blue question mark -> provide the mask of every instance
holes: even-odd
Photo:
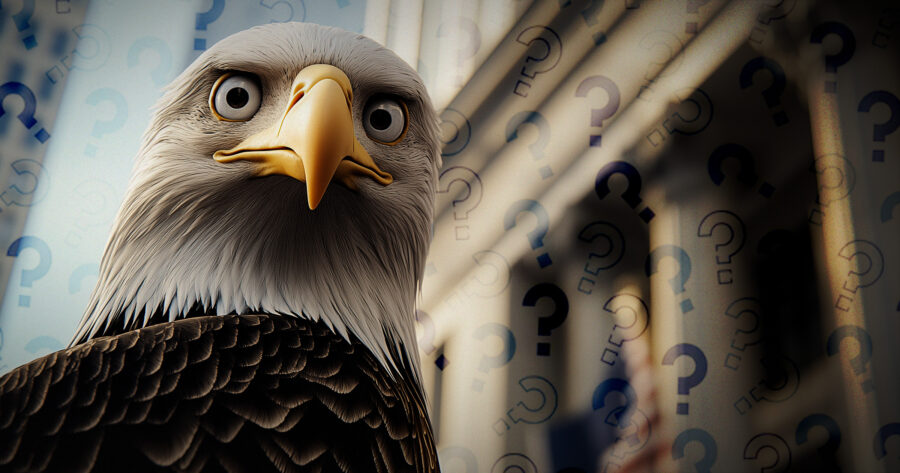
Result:
[[[207,11],[196,14],[195,27],[195,31],[206,31],[208,25],[219,19],[225,8],[225,0],[212,0],[212,4]],[[202,38],[194,38],[194,51],[203,51],[207,48],[206,39]]]
[[[538,135],[536,140],[528,146],[530,153],[535,161],[539,161],[545,157],[544,151],[549,143],[551,135],[549,122],[539,112],[533,111],[522,111],[512,116],[508,122],[506,128],[506,139],[507,143],[517,139],[519,130],[523,125],[529,124],[538,130]],[[538,172],[544,180],[554,175],[549,165],[539,167]]]
[[[705,430],[698,428],[691,428],[680,433],[675,439],[672,446],[672,458],[676,460],[684,458],[686,446],[690,443],[698,443],[702,445],[704,450],[703,457],[694,464],[697,473],[711,473],[711,469],[717,459],[717,444],[712,436]]]
[[[541,204],[534,200],[524,199],[515,202],[509,207],[504,216],[504,227],[507,231],[513,229],[517,224],[517,217],[523,213],[531,213],[537,220],[537,224],[534,229],[527,234],[528,239],[532,249],[536,250],[544,246],[543,239],[549,231],[549,216],[547,212]],[[540,268],[544,268],[552,264],[552,260],[546,251],[536,257],[539,264]]]
[[[659,263],[661,259],[668,257],[676,260],[678,264],[678,271],[669,281],[670,286],[675,294],[681,294],[685,292],[685,285],[691,274],[691,261],[687,253],[683,248],[673,245],[661,245],[653,250],[649,253],[645,262],[645,273],[648,278],[657,273],[659,269]],[[690,298],[685,298],[680,304],[681,313],[685,314],[693,310],[694,306]]]
[[[503,325],[495,323],[487,323],[477,328],[473,334],[476,339],[482,340],[488,337],[494,337],[500,339],[502,344],[502,348],[498,354],[492,357],[486,355],[482,357],[479,363],[479,372],[487,373],[493,368],[501,367],[509,363],[515,354],[516,348],[516,341],[513,332],[507,327]],[[474,379],[472,385],[472,389],[481,393],[485,382],[479,379]]]
[[[816,26],[811,33],[810,43],[822,44],[824,39],[828,35],[837,35],[841,40],[841,49],[836,53],[832,55],[826,55],[824,58],[826,68],[826,72],[836,74],[839,67],[845,64],[853,57],[856,46],[855,36],[847,26],[841,23],[832,21],[828,21]],[[837,93],[837,84],[836,80],[826,80],[824,88],[826,93]]]
[[[112,133],[123,128],[128,116],[128,111],[127,102],[124,96],[119,92],[110,88],[100,88],[90,93],[85,100],[87,104],[95,107],[102,103],[109,103],[113,105],[115,111],[113,117],[107,120],[96,120],[92,128],[91,135],[92,139],[98,139],[104,135]],[[85,148],[84,154],[89,157],[95,157],[98,147],[93,143],[88,143]]]
[[[50,248],[44,241],[39,238],[31,236],[22,236],[14,241],[8,248],[6,254],[12,257],[18,257],[23,250],[29,248],[35,250],[39,257],[39,262],[34,268],[22,270],[20,286],[27,287],[32,287],[33,283],[47,274],[49,271],[52,261]],[[18,304],[21,307],[30,307],[31,299],[29,295],[19,295]]]
[[[149,50],[155,52],[158,57],[157,65],[153,69],[150,75],[155,85],[160,86],[164,85],[168,80],[169,73],[172,67],[173,61],[171,51],[167,43],[158,37],[147,36],[138,39],[131,45],[127,53],[127,65],[130,70],[142,63],[140,60],[144,51]]]

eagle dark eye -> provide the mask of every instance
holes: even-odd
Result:
[[[394,145],[402,139],[407,127],[407,113],[405,105],[399,100],[388,97],[375,97],[366,104],[363,114],[363,126],[368,136],[375,141],[385,144]]]
[[[245,121],[250,119],[259,109],[261,102],[261,90],[257,78],[251,75],[240,73],[229,73],[219,78],[213,86],[210,97],[210,108],[217,119],[224,121]]]

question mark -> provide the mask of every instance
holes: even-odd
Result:
[[[445,447],[440,449],[438,458],[441,471],[448,472],[451,470],[447,467],[448,459],[453,458],[461,460],[465,466],[465,473],[478,473],[478,466],[477,459],[473,452],[465,447],[455,446]]]
[[[832,471],[840,471],[835,453],[841,442],[841,432],[839,427],[835,420],[826,414],[820,413],[814,413],[806,417],[799,423],[795,433],[795,440],[798,445],[804,445],[808,440],[809,432],[815,427],[819,427],[826,431],[828,436],[826,442],[817,449],[819,456],[827,459],[826,464],[830,466]]]
[[[878,246],[867,240],[854,240],[844,245],[839,251],[837,255],[848,261],[856,261],[847,274],[848,278],[843,282],[842,289],[850,294],[854,294],[862,287],[869,287],[879,280],[884,271],[884,256]],[[844,311],[850,311],[849,303],[853,300],[852,295],[839,294],[834,307]]]
[[[702,444],[704,451],[703,457],[694,464],[695,468],[698,473],[710,473],[712,467],[715,463],[717,459],[717,444],[714,439],[707,431],[697,428],[691,428],[680,433],[675,439],[672,446],[672,458],[677,461],[685,456],[685,448],[690,442]]]
[[[508,143],[518,138],[518,130],[525,124],[529,124],[536,128],[538,132],[537,139],[528,146],[530,152],[534,160],[537,161],[544,158],[544,151],[549,143],[550,139],[550,126],[548,121],[539,112],[533,111],[522,111],[512,116],[506,127],[506,141]],[[538,172],[544,180],[554,175],[551,168],[546,165],[539,168]]]
[[[440,174],[436,193],[450,193],[452,187],[456,187],[457,191],[454,195],[458,195],[452,202],[454,221],[466,222],[470,212],[476,208],[481,201],[483,193],[482,181],[476,172],[466,167],[454,166],[446,169]],[[455,227],[455,240],[467,240],[469,236],[468,225],[460,224]],[[465,191],[460,196],[460,191]]]
[[[592,405],[594,412],[606,408],[606,401],[609,394],[613,392],[618,392],[624,397],[625,403],[610,409],[604,420],[607,425],[616,427],[617,433],[615,444],[610,453],[613,457],[621,459],[626,455],[642,448],[649,441],[652,425],[643,412],[636,408],[637,400],[637,395],[634,389],[626,380],[619,378],[610,378],[599,384],[592,395]]]
[[[673,346],[665,353],[661,363],[664,365],[673,365],[676,359],[685,356],[691,358],[694,362],[694,369],[690,375],[678,378],[678,385],[677,392],[681,395],[689,395],[690,390],[700,384],[705,378],[707,371],[707,360],[705,355],[700,348],[692,344],[682,343]],[[689,410],[689,406],[687,402],[678,402],[676,408],[677,415],[688,415]]]
[[[158,86],[162,86],[167,82],[170,71],[172,67],[172,53],[167,43],[158,37],[147,36],[138,39],[130,46],[127,55],[127,65],[129,69],[139,66],[142,53],[147,50],[155,52],[158,57],[158,63],[151,73],[151,77],[154,83]]]
[[[23,249],[31,248],[37,252],[39,259],[38,263],[34,268],[22,270],[20,286],[27,287],[32,287],[33,283],[47,274],[50,268],[52,259],[49,246],[42,239],[32,236],[22,236],[14,241],[8,248],[6,254],[12,257],[18,257]],[[18,302],[18,307],[30,307],[31,298],[27,295],[19,295]]]
[[[35,7],[35,0],[22,0],[22,8],[16,13],[12,17],[18,31],[22,33],[21,40],[26,49],[30,50],[38,45],[37,41],[33,33],[25,32],[31,28],[30,21],[34,13]]]
[[[576,88],[575,96],[583,98],[587,97],[588,93],[595,88],[600,88],[606,91],[608,97],[606,103],[603,108],[591,108],[591,126],[596,127],[602,127],[603,121],[608,118],[614,115],[618,109],[620,102],[620,93],[618,88],[612,80],[602,75],[596,75],[585,78]],[[601,134],[591,134],[589,140],[590,147],[601,147]]]
[[[888,106],[891,113],[890,117],[886,122],[874,125],[873,136],[873,141],[880,142],[884,142],[886,136],[896,131],[900,124],[900,100],[893,94],[887,91],[881,90],[877,90],[867,94],[860,102],[858,106],[858,112],[868,113],[873,105],[877,103],[881,103]],[[872,151],[872,161],[877,162],[884,162],[884,150],[876,150]]]
[[[811,170],[816,173],[817,193],[816,202],[817,206],[827,206],[832,202],[846,198],[855,187],[855,170],[852,163],[839,154],[830,153],[815,158]],[[823,213],[821,208],[814,208],[810,214],[809,221],[820,226]]]
[[[759,460],[762,450],[770,450],[775,456],[774,462],[761,467],[759,471],[762,472],[770,471],[775,472],[785,471],[790,467],[791,461],[791,453],[790,448],[783,438],[774,433],[761,433],[750,439],[744,449],[743,456],[745,460]]]
[[[700,7],[705,5],[711,0],[687,0],[686,5],[686,14],[698,14]],[[695,34],[699,31],[699,27],[697,21],[686,21],[684,32],[688,34]]]
[[[519,74],[527,80],[518,79],[512,93],[522,97],[527,97],[528,91],[532,85],[528,79],[535,80],[537,74],[548,72],[554,68],[560,60],[562,52],[562,43],[558,34],[550,28],[540,25],[535,25],[526,28],[517,35],[516,42],[527,47],[525,62]]]
[[[895,422],[886,424],[879,428],[874,438],[874,450],[876,459],[881,460],[887,455],[886,442],[891,436],[900,436],[900,423]]]
[[[441,120],[442,152],[442,157],[448,157],[453,156],[459,153],[466,147],[470,140],[471,136],[471,127],[469,121],[463,114],[456,110],[451,108],[445,108],[440,115]]]
[[[219,19],[225,8],[225,0],[212,0],[212,4],[208,10],[196,14],[195,27],[195,31],[206,31],[208,25]],[[207,48],[206,39],[202,38],[194,38],[194,51],[202,51]]]
[[[653,53],[653,57],[647,60],[648,66],[643,77],[645,82],[640,87],[637,98],[646,101],[654,100],[651,94],[656,91],[650,86],[655,82],[669,75],[678,70],[683,62],[684,57],[678,53],[683,50],[684,45],[680,39],[669,31],[661,30],[654,30],[642,37],[638,44],[642,49]]]
[[[623,293],[615,295],[606,301],[603,308],[606,312],[613,314],[615,322],[608,340],[610,344],[620,349],[624,342],[634,340],[643,334],[649,326],[649,310],[645,302],[637,296]],[[606,348],[601,356],[601,361],[612,366],[618,356],[618,351]],[[629,321],[627,325],[622,322]]]
[[[778,354],[771,354],[764,357],[761,362],[766,372],[766,377],[749,390],[750,399],[742,395],[733,405],[739,414],[743,415],[753,407],[753,401],[757,402],[766,401],[776,403],[785,401],[793,397],[799,388],[799,369],[793,361],[785,356]]]
[[[837,68],[847,63],[852,57],[855,51],[856,45],[855,37],[851,30],[845,25],[841,23],[832,21],[828,21],[817,26],[812,30],[810,41],[811,43],[822,44],[825,37],[830,34],[838,36],[841,40],[841,48],[836,54],[830,55],[825,55],[824,59],[827,73],[837,73]],[[837,80],[825,81],[825,93],[837,93]]]
[[[861,327],[853,325],[844,325],[837,328],[829,335],[826,345],[826,352],[828,356],[834,356],[841,351],[841,341],[846,338],[850,338],[855,339],[858,345],[858,354],[854,357],[848,360],[855,374],[860,375],[866,372],[866,364],[871,360],[873,352],[873,345],[871,337],[867,331]],[[871,393],[874,389],[873,379],[869,378],[861,383],[862,388],[865,393]]]
[[[495,323],[487,323],[477,328],[473,335],[477,340],[482,340],[490,336],[500,339],[502,344],[502,348],[498,354],[492,357],[485,355],[481,358],[478,370],[484,373],[488,373],[490,369],[500,367],[509,363],[515,354],[516,348],[516,342],[513,332],[507,327],[503,325]],[[472,385],[472,389],[479,392],[483,391],[484,383],[481,379],[474,379]]]
[[[724,314],[737,320],[744,318],[752,321],[752,326],[749,330],[745,330],[740,327],[736,329],[732,338],[730,346],[735,349],[743,352],[747,346],[758,344],[762,341],[762,334],[757,332],[760,327],[759,316],[761,312],[761,306],[758,299],[750,297],[746,297],[735,300],[725,310]],[[733,370],[738,368],[737,364],[741,361],[741,356],[730,352],[725,359],[724,366]]]
[[[464,63],[476,55],[481,45],[481,33],[476,23],[469,18],[461,17],[454,21],[444,22],[439,25],[436,33],[437,37],[444,37],[449,36],[450,24],[454,24],[469,40],[460,44],[455,41],[457,48],[457,54],[456,69],[457,73],[456,80],[456,85],[461,85],[465,82],[462,73]]]
[[[538,300],[546,298],[551,299],[554,305],[553,312],[548,316],[538,318],[538,336],[550,336],[553,330],[557,328],[563,324],[568,316],[569,308],[569,303],[566,295],[563,290],[554,284],[550,283],[539,283],[529,289],[525,294],[522,304],[527,307],[535,307]],[[537,345],[537,356],[550,356],[550,342],[539,342]]]
[[[105,65],[111,53],[112,48],[109,36],[105,30],[96,25],[90,24],[82,24],[71,29],[77,39],[75,42],[76,46],[69,55],[65,55],[53,66],[44,73],[51,84],[56,84],[71,70],[96,70]]]
[[[294,8],[291,2],[284,0],[260,0],[260,5],[274,12],[274,8],[279,5],[283,5],[287,7],[286,11],[288,14],[286,18],[282,20],[270,20],[270,23],[283,23],[292,21],[294,17]],[[302,9],[302,14],[299,20],[295,21],[304,21],[306,17],[306,10],[305,5],[302,0],[300,0],[299,4]],[[344,8],[341,5],[340,8]]]
[[[14,183],[10,185],[7,189],[0,194],[0,199],[5,205],[9,206],[14,205],[24,207],[28,207],[38,203],[46,196],[49,188],[49,176],[44,168],[36,161],[28,159],[23,159],[12,162],[10,166],[17,176],[25,176],[33,182],[30,190],[25,190]]]
[[[81,289],[83,280],[89,276],[99,276],[99,265],[95,263],[86,263],[77,267],[70,276],[68,283],[68,292],[71,294],[77,294]]]
[[[726,143],[716,148],[710,156],[708,163],[708,174],[715,185],[720,186],[726,177],[722,168],[724,161],[730,158],[736,159],[739,163],[740,167],[737,177],[738,180],[750,188],[755,185],[758,179],[755,169],[755,160],[749,150],[743,146],[733,143]],[[775,189],[772,185],[764,181],[758,190],[759,194],[767,198],[771,197]]]
[[[538,469],[532,460],[525,455],[517,453],[510,453],[502,456],[493,464],[490,470],[490,473],[538,473]]]
[[[796,0],[770,0],[762,4],[768,8],[763,9],[757,17],[757,22],[764,27],[754,26],[750,36],[750,41],[757,44],[762,43],[766,32],[766,28],[772,20],[782,19],[788,15],[794,8],[796,4]]]
[[[585,23],[589,28],[594,26],[599,22],[598,18],[603,8],[605,1],[603,0],[587,0],[585,6],[579,11]],[[595,46],[598,46],[606,41],[606,36],[604,32],[597,32],[592,35]],[[572,0],[559,0],[559,5],[561,9],[572,5]]]
[[[468,296],[474,296],[485,298],[493,297],[503,292],[508,286],[511,281],[511,269],[507,260],[500,254],[496,252],[488,250],[483,250],[472,255],[478,270],[461,290]],[[492,277],[481,277],[488,274]]]
[[[675,294],[681,294],[685,292],[685,285],[690,277],[692,268],[691,261],[687,253],[683,248],[673,245],[661,245],[649,253],[645,262],[645,273],[648,278],[657,273],[659,269],[659,263],[661,259],[667,257],[675,259],[678,264],[678,271],[669,281],[670,286]],[[684,314],[693,310],[694,306],[689,298],[685,298],[680,304],[681,312]]]
[[[32,354],[38,354],[39,351],[47,354],[55,352],[64,348],[64,345],[58,340],[50,336],[42,335],[30,340],[25,346],[26,351]]]
[[[749,61],[744,65],[740,73],[739,81],[742,89],[747,89],[753,85],[754,79],[759,71],[768,71],[772,78],[772,83],[767,88],[763,89],[762,94],[768,108],[773,109],[780,107],[780,98],[784,91],[786,86],[786,79],[785,74],[781,66],[771,58],[760,56]],[[781,126],[789,122],[789,120],[784,110],[776,111],[772,116],[776,126]]]
[[[535,200],[524,199],[515,202],[509,207],[504,216],[504,227],[506,231],[510,230],[517,225],[517,217],[522,213],[531,213],[537,218],[537,224],[534,229],[527,234],[528,239],[532,249],[536,250],[543,247],[543,239],[549,230],[549,217],[543,206]],[[537,258],[540,268],[544,268],[553,263],[547,251],[537,256]]]
[[[634,210],[642,201],[640,194],[642,186],[642,179],[637,169],[630,164],[624,161],[614,161],[607,164],[599,171],[595,180],[595,192],[600,200],[604,199],[611,191],[609,184],[610,178],[615,174],[620,174],[625,176],[628,185],[621,195],[622,199]],[[638,215],[645,223],[649,223],[656,214],[649,207],[645,207]]]
[[[530,398],[539,401],[530,405],[521,400],[514,406],[507,411],[507,417],[515,423],[523,422],[529,424],[537,424],[542,423],[551,418],[557,409],[558,405],[558,394],[556,389],[550,381],[540,376],[532,375],[521,378],[517,383],[526,393],[531,394]]]
[[[663,120],[661,128],[656,128],[645,136],[654,148],[666,140],[666,134],[663,130],[669,135],[676,133],[684,135],[693,135],[701,132],[707,128],[713,119],[713,105],[708,95],[701,89],[687,87],[674,92],[672,104],[668,107],[667,118]]]
[[[415,315],[415,319],[423,328],[423,336],[418,338],[418,344],[426,354],[430,354],[436,350],[434,343],[435,333],[436,332],[434,323],[430,316],[425,312],[417,309]],[[435,364],[441,371],[451,362],[442,354],[435,359]]]
[[[745,241],[745,226],[741,219],[735,214],[726,210],[717,210],[708,214],[702,219],[698,228],[698,237],[712,237],[716,227],[728,233],[718,232],[718,234],[727,236],[727,238],[715,243],[716,261],[718,265],[731,264],[733,256],[743,248]],[[717,270],[717,280],[720,285],[733,283],[731,268]]]
[[[30,88],[20,82],[10,81],[0,86],[0,118],[5,114],[5,110],[2,104],[8,95],[17,95],[24,101],[23,110],[16,116],[19,120],[26,128],[30,130],[38,123],[34,116],[35,115],[37,102],[34,94]],[[40,143],[44,143],[50,138],[50,134],[41,126],[34,136]]]
[[[605,251],[598,253],[591,251],[584,266],[584,272],[596,276],[602,270],[608,269],[616,265],[624,256],[626,244],[624,236],[618,228],[606,221],[596,221],[588,224],[579,232],[579,240],[587,243],[591,243],[599,239],[604,242]],[[592,289],[583,287],[585,283],[590,283],[591,288],[595,284],[595,280],[582,276],[579,282],[578,290],[586,294],[592,294]]]
[[[101,103],[110,103],[114,106],[115,112],[114,116],[108,120],[96,120],[92,129],[91,136],[98,139],[102,136],[120,130],[125,124],[128,114],[128,109],[126,100],[122,94],[115,90],[110,88],[100,88],[90,93],[86,99],[87,104],[95,107]],[[95,157],[97,150],[97,146],[90,142],[85,148],[84,155],[91,157]]]
[[[884,223],[892,219],[894,210],[900,203],[900,191],[893,193],[886,197],[882,204],[881,209],[881,222]]]

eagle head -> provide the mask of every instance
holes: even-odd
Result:
[[[356,336],[388,368],[411,363],[412,374],[418,378],[418,356],[415,349],[414,308],[431,234],[435,182],[440,162],[438,120],[419,75],[395,54],[363,36],[335,28],[303,23],[261,25],[228,37],[198,57],[165,91],[146,130],[124,201],[118,213],[101,262],[100,276],[72,343],[193,315],[258,313],[303,317],[324,322],[344,337]]]

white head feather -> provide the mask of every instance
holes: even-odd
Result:
[[[435,183],[440,160],[438,122],[424,86],[417,73],[393,53],[365,37],[339,29],[301,23],[263,25],[229,36],[204,53],[168,87],[144,136],[128,191],[115,221],[101,264],[100,277],[72,343],[147,325],[152,314],[173,320],[196,308],[219,315],[257,313],[293,315],[323,321],[347,339],[351,331],[388,368],[410,363],[413,376],[418,378],[419,366],[414,327],[415,301],[430,239]],[[283,113],[293,79],[304,66],[320,63],[331,64],[346,72],[353,88],[353,112],[356,137],[381,169],[393,175],[394,182],[385,187],[369,179],[358,179],[358,192],[332,182],[316,211],[308,208],[305,184],[287,176],[252,177],[252,164],[244,161],[223,164],[213,160],[213,152],[231,148],[249,136],[270,126]],[[259,111],[248,122],[225,122],[214,119],[207,102],[213,82],[225,71],[246,71],[259,76],[264,96]],[[364,103],[375,94],[394,94],[408,105],[408,132],[398,145],[388,146],[369,140],[360,123]]]

